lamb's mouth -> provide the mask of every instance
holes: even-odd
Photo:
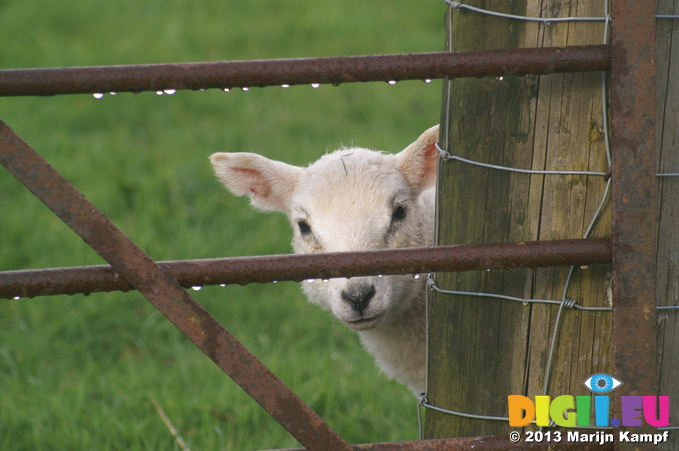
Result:
[[[371,329],[375,327],[380,323],[384,316],[384,314],[380,314],[370,318],[362,318],[357,320],[351,321],[345,321],[345,323],[349,327],[354,330],[366,330]]]

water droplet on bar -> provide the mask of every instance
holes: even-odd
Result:
[[[313,279],[306,279],[306,282],[311,283],[315,280]]]
[[[276,284],[277,283],[279,282],[276,280],[275,279],[272,283]]]
[[[114,96],[117,95],[117,92],[110,92],[110,95]]]
[[[318,83],[312,83],[311,86],[315,89],[319,88],[320,86],[320,84]]]
[[[201,88],[199,89],[201,92],[205,92],[206,90],[206,88]]]
[[[164,91],[160,90],[155,92],[158,96],[162,96],[164,93]]]
[[[249,91],[249,87],[242,87],[242,89],[241,87],[242,91],[246,92]]]
[[[195,291],[200,291],[202,288],[202,286],[192,286],[192,289]]]
[[[100,99],[104,97],[104,94],[102,93],[94,93],[93,96],[95,99]]]
[[[322,279],[323,284],[324,283],[328,283],[329,281],[329,279]]]
[[[172,95],[176,93],[176,90],[174,89],[166,89],[165,88],[164,93],[168,95]]]
[[[223,88],[223,91],[226,93],[230,92],[231,88]]]
[[[225,287],[228,285],[226,283],[222,283],[221,285],[220,283],[220,287]]]
[[[22,298],[20,296],[16,296],[12,299],[16,300],[20,300]]]
[[[420,278],[420,274],[413,274],[413,278],[415,279],[419,279]]]
[[[291,86],[288,84],[282,84],[281,87],[284,88],[288,88]]]
[[[503,81],[504,79],[504,77],[502,76],[500,76],[496,79],[499,81]]]
[[[379,278],[383,277],[383,275],[379,274],[381,275],[378,275]]]
[[[389,83],[387,84],[392,85],[394,85],[398,82],[394,80],[391,80],[387,82]]]
[[[424,82],[427,83],[431,83],[432,80],[430,79],[425,79]]]

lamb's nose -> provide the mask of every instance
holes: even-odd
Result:
[[[342,291],[342,298],[351,303],[352,308],[356,311],[362,314],[363,310],[366,309],[370,301],[375,296],[375,289],[373,285],[367,286],[364,285],[360,286],[350,287],[348,290]]]

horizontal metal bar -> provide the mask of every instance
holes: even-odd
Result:
[[[349,445],[279,379],[272,373],[178,284],[175,279],[152,260],[99,210],[5,124],[0,121],[0,163],[61,219],[146,298],[201,350],[210,358],[304,446],[311,450],[350,450]]]
[[[1,70],[0,75],[0,96],[44,96],[68,94],[155,91],[170,89],[177,90],[197,90],[215,88],[254,87],[309,84],[339,84],[357,82],[415,80],[446,78],[538,74],[569,72],[602,71],[610,68],[610,51],[607,45],[594,45],[560,48],[539,48],[486,51],[451,52],[295,59],[145,65]]]
[[[567,442],[565,431],[561,431],[561,443],[545,441],[541,443],[521,441],[517,443],[510,441],[509,436],[505,435],[436,439],[414,441],[392,442],[351,445],[355,451],[465,451],[471,450],[478,451],[546,451],[550,450],[559,451],[613,451],[613,443],[609,442],[602,445],[595,442]],[[303,451],[303,447],[290,449],[268,450],[271,451]],[[556,432],[552,431],[550,436],[554,437]]]
[[[585,265],[611,262],[610,239],[588,239],[584,240],[567,240],[412,248],[361,252],[296,255],[282,255],[160,262],[159,266],[172,275],[184,287],[224,284],[264,283],[278,281],[361,276],[379,274],[419,274],[431,272],[469,271],[476,270],[550,266]],[[0,297],[8,298],[47,295],[85,293],[108,291],[127,291],[134,288],[109,265],[93,266],[0,272]]]

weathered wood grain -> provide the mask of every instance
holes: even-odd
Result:
[[[444,131],[449,153],[492,164],[532,169],[605,171],[608,165],[604,144],[600,73],[495,78],[450,81],[451,98],[443,103],[449,117]],[[434,294],[430,303],[429,402],[440,407],[477,414],[506,416],[508,394],[543,395],[548,351],[558,307],[546,305],[527,306],[506,301]],[[512,174],[443,160],[439,166],[437,243],[442,244],[465,244],[582,237],[603,197],[605,182],[599,177]],[[603,24],[574,22],[547,25],[490,17],[464,11],[454,12],[448,26],[450,50],[466,50],[594,44],[603,43]],[[550,396],[588,394],[582,383],[593,372],[611,372],[611,314],[568,310],[563,312],[549,392]],[[435,275],[440,288],[560,300],[569,268],[545,269]],[[536,17],[603,16],[602,2],[566,1],[489,1],[464,2],[495,11]],[[443,437],[507,433],[508,423],[465,419],[427,411],[426,437]],[[566,296],[584,305],[609,305],[609,266],[577,268]],[[610,213],[607,208],[591,236],[610,235]]]
[[[657,166],[659,173],[679,173],[679,20],[662,19],[657,21],[656,36],[657,59],[656,92],[656,132]],[[679,178],[669,178],[659,177],[658,182],[658,245],[657,272],[657,296],[659,305],[679,305]],[[669,396],[675,403],[671,410],[671,425],[679,425],[679,411],[674,400],[679,400],[679,311],[658,311],[659,326],[658,353],[660,357],[659,373],[659,394]],[[656,13],[670,15],[679,14],[679,0],[658,0]],[[670,434],[670,442],[659,445],[659,450],[674,450],[679,448],[679,435],[675,432]]]

